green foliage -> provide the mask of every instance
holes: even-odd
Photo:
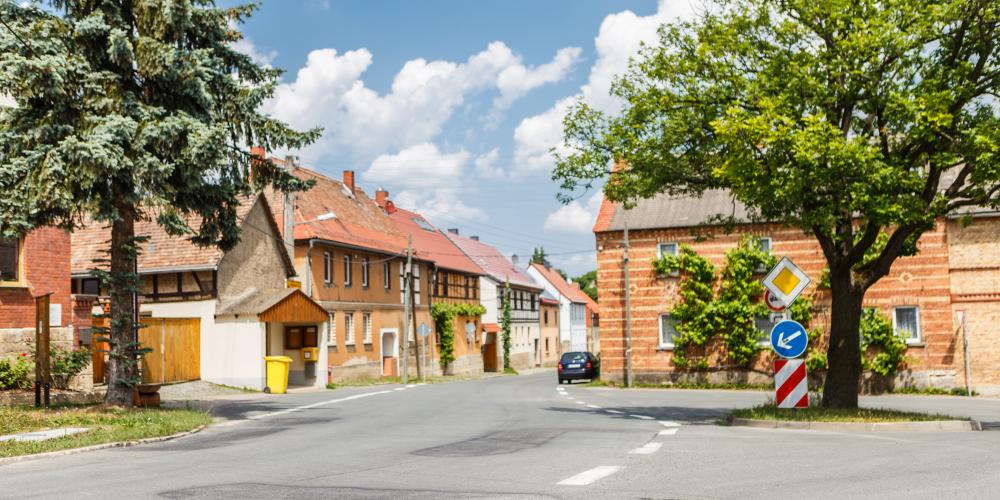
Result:
[[[27,354],[25,353],[12,360],[6,359],[0,359],[0,390],[19,389],[27,389],[31,388],[31,381],[29,378],[31,367],[27,360]]]
[[[905,356],[907,345],[904,338],[895,331],[890,321],[875,309],[866,309],[862,315],[860,326],[862,359],[864,368],[885,377],[892,377],[905,362]]]
[[[726,263],[721,276],[721,282],[713,306],[716,327],[724,341],[728,359],[739,366],[748,366],[760,351],[759,342],[761,335],[754,322],[756,318],[769,316],[769,310],[762,300],[764,288],[759,279],[754,279],[759,269],[769,269],[775,265],[776,259],[768,253],[762,250],[758,238],[745,234],[738,247],[726,253]]]
[[[542,265],[546,267],[550,266],[547,255],[543,247],[533,248],[532,256],[529,263]]]
[[[513,370],[510,363],[511,335],[511,324],[512,324],[509,282],[506,282],[501,297],[501,305],[502,309],[500,323],[502,339],[503,357],[503,365],[504,371]]]
[[[485,307],[479,304],[460,303],[456,304],[439,302],[432,304],[431,313],[440,342],[440,361],[446,368],[454,359],[454,318],[457,316],[478,317],[486,312]]]
[[[52,379],[53,387],[61,389],[67,389],[72,378],[82,372],[92,361],[91,351],[85,347],[67,349],[50,342],[50,372]],[[28,342],[30,356],[33,360],[37,360],[37,350],[34,342]]]
[[[574,278],[572,278],[572,281],[579,284],[582,291],[586,294],[593,300],[598,301],[596,269]]]
[[[717,331],[715,320],[711,306],[714,299],[713,287],[717,277],[714,265],[686,245],[681,245],[677,256],[666,254],[653,261],[653,267],[660,275],[668,275],[679,271],[681,278],[677,286],[682,300],[671,309],[670,314],[678,334],[674,339],[673,363],[680,368],[707,368],[707,360],[705,356],[693,357],[688,351],[693,347],[704,347],[713,333]]]

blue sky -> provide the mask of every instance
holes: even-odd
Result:
[[[557,185],[550,180],[552,164],[549,148],[559,145],[562,115],[570,104],[580,98],[603,110],[614,111],[619,104],[606,95],[612,76],[621,72],[641,41],[654,41],[656,26],[690,10],[687,0],[635,0],[491,1],[445,0],[409,1],[264,0],[261,11],[242,28],[246,39],[237,46],[260,61],[286,70],[282,85],[264,110],[300,128],[323,126],[324,138],[298,154],[306,165],[338,178],[343,169],[354,169],[367,193],[384,186],[398,205],[420,211],[441,228],[455,227],[526,261],[534,246],[544,246],[554,264],[574,276],[594,268],[594,239],[590,229],[601,196],[589,192],[567,207],[556,202]]]

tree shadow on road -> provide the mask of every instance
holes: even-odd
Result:
[[[687,425],[715,425],[728,412],[730,408],[703,408],[668,406],[651,407],[647,406],[605,406],[599,409],[568,407],[556,407],[552,406],[544,409],[553,412],[594,415],[594,417],[634,421],[650,420],[635,417],[635,415],[647,417],[652,417],[653,420],[672,421]]]

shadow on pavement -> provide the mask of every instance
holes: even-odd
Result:
[[[665,420],[694,425],[715,425],[720,418],[728,412],[729,408],[703,408],[681,407],[653,407],[605,406],[600,409],[579,408],[571,407],[549,407],[544,409],[547,411],[578,414],[586,414],[601,418],[620,419],[634,421],[643,421],[629,415],[638,415],[652,417],[656,420]],[[622,413],[613,413],[604,410],[613,410]]]

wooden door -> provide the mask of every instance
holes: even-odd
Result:
[[[496,334],[491,333],[487,335],[486,343],[483,346],[483,356],[484,372],[497,372],[497,351]]]
[[[196,318],[148,318],[142,320],[143,326],[139,335],[142,346],[153,350],[143,357],[143,383],[164,383],[196,380],[200,378],[200,320]]]
[[[101,317],[95,317],[92,321],[91,349],[93,373],[93,384],[105,384],[105,367],[106,363],[105,358],[110,347],[107,342],[101,342],[96,339],[104,337],[96,333],[98,328],[107,327],[108,323],[107,318]]]

